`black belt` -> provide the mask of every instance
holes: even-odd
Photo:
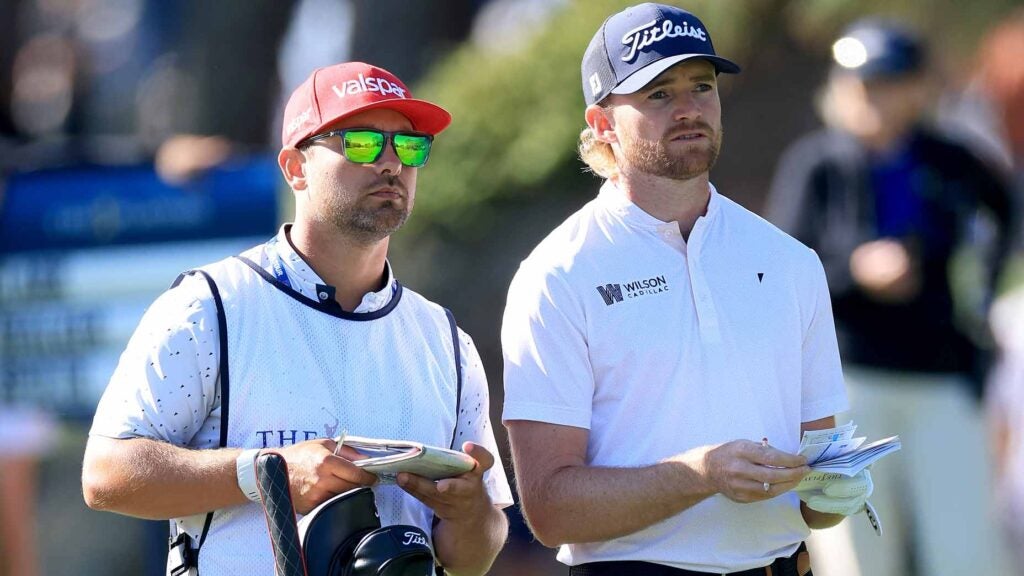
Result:
[[[655,563],[636,561],[609,561],[583,564],[569,568],[569,576],[711,576],[715,573],[701,572],[677,568]],[[797,557],[802,552],[806,552],[806,546],[802,543],[790,557],[777,559],[768,566],[729,573],[725,576],[800,576],[797,570]],[[812,576],[809,571],[805,576]]]

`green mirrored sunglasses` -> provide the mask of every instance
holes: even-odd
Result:
[[[341,137],[343,145],[343,153],[346,159],[354,163],[364,164],[376,162],[382,154],[386,143],[390,140],[397,156],[403,165],[411,167],[421,167],[427,162],[432,144],[433,136],[428,134],[408,131],[387,132],[369,128],[350,128],[319,133],[310,137],[299,147],[320,140],[337,136]]]

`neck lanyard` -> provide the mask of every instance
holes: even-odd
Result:
[[[283,262],[277,249],[277,237],[275,236],[268,244],[268,249],[273,273],[277,280],[291,290],[292,286],[285,271]]]

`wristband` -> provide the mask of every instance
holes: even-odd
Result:
[[[259,455],[260,449],[249,449],[243,451],[236,460],[236,475],[238,486],[244,495],[250,500],[257,503],[261,502],[256,479],[255,466],[255,459]]]

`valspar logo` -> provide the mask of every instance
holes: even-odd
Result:
[[[610,305],[621,302],[625,299],[637,298],[643,296],[656,294],[669,291],[669,287],[667,281],[663,275],[645,279],[635,280],[631,282],[623,284],[615,283],[602,286],[597,286],[596,289],[602,298],[606,305]]]
[[[637,53],[667,38],[680,37],[691,37],[703,41],[707,40],[706,32],[701,28],[689,26],[685,21],[679,26],[669,20],[665,20],[660,24],[655,20],[626,32],[622,39],[622,43],[629,47],[627,54],[620,59],[626,62],[630,62],[636,57]]]
[[[372,76],[366,79],[360,72],[358,79],[348,80],[340,85],[333,85],[332,89],[339,98],[343,98],[348,95],[352,95],[367,92],[378,92],[382,95],[394,94],[400,98],[406,98],[406,90],[397,84],[391,82],[386,79]]]
[[[308,108],[297,116],[288,124],[287,128],[287,132],[291,134],[303,124],[309,120],[312,112],[312,108]]]

